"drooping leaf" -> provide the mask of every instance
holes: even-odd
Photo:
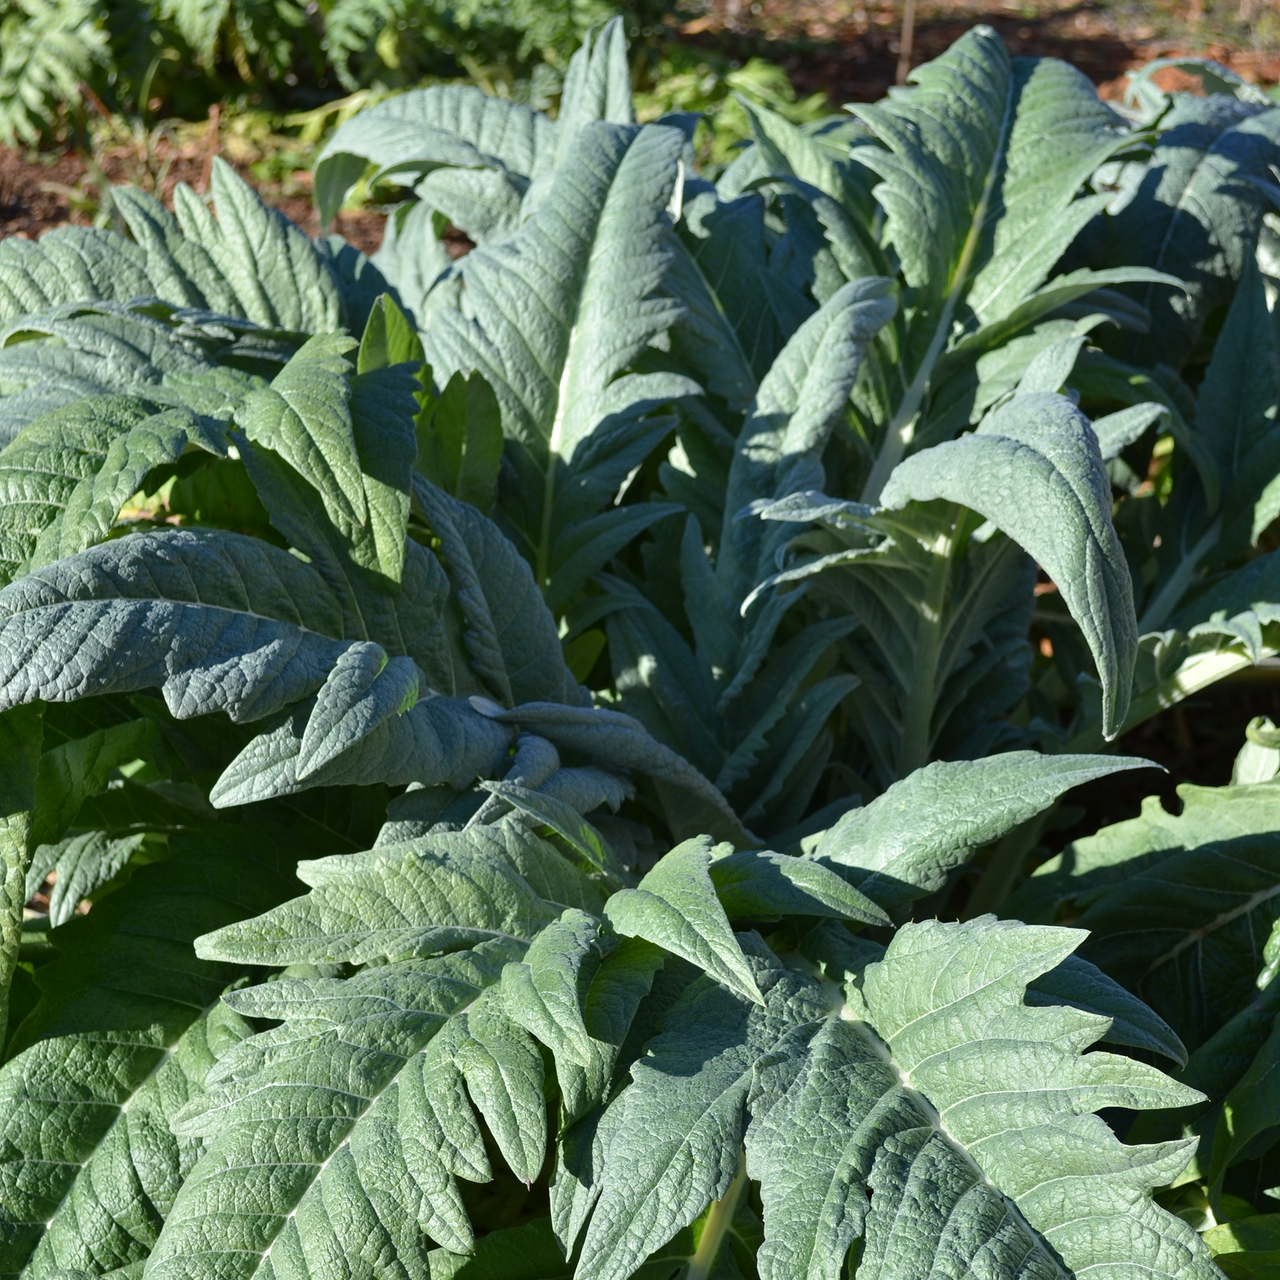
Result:
[[[310,566],[262,541],[214,531],[179,531],[126,537],[90,549],[22,577],[0,592],[0,629],[5,657],[0,685],[6,707],[41,699],[65,701],[91,693],[124,692],[160,686],[174,715],[181,717],[226,707],[237,719],[256,719],[316,690],[346,644],[334,637],[341,633],[341,617],[322,579]]]
[[[1053,579],[1082,631],[1094,657],[1103,686],[1103,734],[1113,738],[1126,716],[1137,646],[1137,629],[1131,580],[1111,518],[1111,497],[1096,438],[1085,417],[1064,397],[1042,394],[1019,396],[985,420],[975,433],[915,455],[897,467],[885,488],[882,502],[893,510],[912,500],[948,499],[978,511],[1026,549]]]
[[[785,915],[819,915],[856,920],[872,924],[885,922],[887,918],[876,904],[819,863],[763,851],[745,851],[713,858],[708,869],[720,902],[731,919],[765,920]]]
[[[126,395],[201,418],[201,431],[186,430],[213,452],[224,453],[223,426],[247,393],[262,384],[258,376],[220,362],[218,352],[227,353],[228,338],[234,350],[236,336],[223,323],[212,324],[213,333],[191,334],[176,311],[163,318],[145,313],[164,307],[97,302],[64,306],[39,316],[24,317],[7,325],[0,353],[0,442],[7,443],[52,410],[71,408],[90,396]],[[271,363],[290,352],[295,344],[287,340],[278,348],[268,340]],[[87,426],[78,414],[70,420]],[[57,432],[49,443],[57,448]]]

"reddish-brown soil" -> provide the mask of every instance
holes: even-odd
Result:
[[[994,26],[1014,55],[1060,57],[1083,69],[1107,99],[1122,96],[1127,71],[1164,57],[1199,56],[1218,60],[1252,83],[1273,84],[1280,80],[1280,51],[1235,47],[1210,33],[1196,38],[1196,18],[1144,3],[1127,19],[1112,0],[918,0],[911,65],[933,59],[977,21]],[[689,42],[738,57],[760,54],[782,65],[800,93],[826,92],[833,102],[878,100],[894,82],[901,50],[902,0],[710,0],[707,11],[684,26],[683,35]]]
[[[53,226],[89,222],[83,197],[95,195],[84,158],[73,152],[54,157],[39,157],[0,147],[0,237],[15,236],[35,238]],[[163,171],[159,194],[170,205],[174,187],[182,181],[203,193],[208,183],[209,149],[160,141],[160,164],[152,167]],[[288,188],[256,181],[247,164],[238,163],[235,168],[261,191],[264,197],[314,237],[320,229],[309,193],[310,173],[295,174]],[[364,252],[373,253],[381,243],[385,217],[375,212],[342,212],[334,228]],[[109,182],[150,184],[149,177],[134,161],[128,149],[122,147],[107,153],[101,160],[101,172]]]

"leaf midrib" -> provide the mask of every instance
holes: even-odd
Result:
[[[1005,169],[1014,113],[1014,86],[1012,76],[1005,95],[1005,106],[997,145],[956,266],[953,279],[937,321],[929,346],[896,411],[886,427],[884,439],[859,500],[875,506],[889,477],[911,441],[915,422],[928,391],[933,369],[948,340],[953,317],[970,276],[970,270],[981,239],[991,195],[998,177]],[[904,373],[899,361],[900,376]]]

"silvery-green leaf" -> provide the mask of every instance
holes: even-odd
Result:
[[[1121,120],[1099,100],[1083,75],[1063,62],[1047,59],[1011,62],[994,30],[981,26],[968,33],[939,58],[914,72],[914,89],[873,106],[852,107],[886,149],[860,148],[857,159],[884,179],[874,193],[887,212],[886,237],[900,256],[908,283],[925,292],[930,316],[938,315],[959,263],[968,256],[969,281],[961,280],[974,313],[985,319],[1006,315],[1042,282],[1078,231],[1100,208],[1098,197],[1075,200],[1080,187],[1107,158],[1129,141]]]
[[[601,892],[559,852],[518,824],[442,833],[397,845],[383,845],[366,853],[299,864],[299,877],[313,890],[264,916],[203,936],[196,945],[201,955],[246,963],[349,962],[420,957],[497,937],[529,941],[567,907],[599,913]]]
[[[38,317],[25,317],[6,326],[0,347],[0,443],[9,444],[17,434],[50,411],[68,408],[91,396],[127,395],[148,401],[160,409],[168,407],[193,413],[202,419],[205,447],[224,453],[223,426],[247,393],[262,385],[261,378],[217,363],[213,351],[224,345],[225,337],[209,342],[183,333],[174,324],[119,303],[99,302],[77,306],[69,305]]]
[[[142,400],[115,396],[87,399],[36,419],[0,455],[0,562],[5,580],[100,541],[153,467],[176,461],[189,442],[208,447],[211,441],[191,415],[178,409],[163,410]]]
[[[725,501],[725,525],[716,573],[740,601],[773,566],[773,552],[786,536],[786,530],[751,519],[738,519],[750,502],[762,499],[777,500],[793,490],[812,488],[820,475],[818,460],[836,422],[844,412],[866,344],[892,316],[897,306],[889,282],[878,277],[846,284],[791,338],[761,383],[738,440]]]
[[[621,769],[636,770],[681,789],[706,806],[708,817],[732,838],[746,842],[743,827],[720,791],[686,760],[651,736],[640,722],[626,715],[604,708],[563,706],[549,703],[524,703],[495,717],[540,733],[562,748],[584,752],[598,763]]]
[[[180,718],[222,708],[239,721],[259,718],[315,691],[347,643],[332,637],[341,633],[341,621],[331,594],[313,568],[263,541],[211,530],[178,530],[114,540],[30,573],[0,591],[0,700],[7,707],[37,699],[67,701],[91,693],[126,692],[160,686],[172,712]]]
[[[1147,402],[1095,419],[1092,424],[1098,438],[1100,453],[1104,462],[1117,458],[1123,449],[1138,439],[1153,424],[1167,414],[1165,406],[1158,403]]]
[[[414,201],[400,204],[387,216],[382,245],[370,261],[396,293],[402,305],[417,323],[426,324],[433,308],[457,305],[458,300],[454,284],[448,283],[453,261],[443,240],[438,237],[434,210],[424,202]]]
[[[125,300],[150,293],[163,294],[163,285],[151,276],[144,248],[113,232],[98,228],[62,227],[36,240],[8,236],[0,249],[0,314],[6,319],[18,315],[38,313],[67,302],[101,298]],[[196,299],[181,295],[171,300],[190,306]]]
[[[766,920],[792,914],[831,916],[873,924],[886,923],[888,918],[874,902],[853,888],[841,877],[819,863],[765,851],[751,850],[714,858],[708,868],[718,898],[730,919]]]
[[[506,781],[498,782],[480,782],[480,786],[522,813],[548,826],[569,843],[572,848],[598,870],[609,872],[616,868],[616,859],[597,830],[583,817],[581,811],[555,793],[555,778],[565,770],[556,770],[536,790]],[[549,784],[554,788],[550,794],[546,790]]]
[[[509,1016],[550,1048],[558,1060],[565,1059],[581,1068],[590,1065],[592,1054],[591,1039],[584,1021],[585,998],[603,957],[600,945],[600,922],[580,911],[570,910],[544,928],[531,944],[523,960],[509,964],[503,972],[501,990]]]
[[[121,187],[118,206],[134,239],[104,229],[62,228],[36,242],[7,239],[0,253],[0,314],[4,317],[42,312],[62,304],[100,300],[124,302],[143,297],[244,318],[269,327],[306,332],[329,332],[339,328],[342,301],[330,271],[304,233],[264,202],[224,161],[216,157],[211,176],[218,221],[184,183],[175,188],[176,217],[144,192]]]
[[[1179,1038],[1148,1005],[1127,991],[1093,964],[1073,954],[1028,985],[1026,1001],[1031,1006],[1064,1005],[1110,1018],[1111,1025],[1103,1037],[1105,1041],[1160,1053],[1184,1068],[1187,1063],[1187,1051]]]
[[[372,571],[375,582],[394,595],[405,569],[407,524],[410,511],[413,464],[417,446],[414,428],[420,384],[418,366],[407,361],[374,369],[365,368],[352,379],[350,408],[354,438],[368,507],[367,535],[355,537],[353,549],[356,561]]]
[[[439,377],[476,368],[493,388],[501,406],[504,435],[527,457],[529,481],[518,496],[517,521],[533,549],[535,576],[541,587],[552,579],[552,544],[569,520],[558,508],[573,498],[573,462],[608,420],[643,402],[659,403],[690,393],[690,380],[672,375],[623,372],[681,314],[678,305],[659,291],[670,256],[668,207],[682,144],[680,133],[664,127],[592,123],[575,130],[561,114],[561,138],[577,136],[535,211],[510,240],[481,246],[462,260],[465,308],[439,311],[425,337],[428,358]]]
[[[464,1075],[473,1102],[485,1120],[508,1167],[528,1187],[538,1177],[546,1157],[547,1119],[543,1090],[544,1068],[538,1046],[522,1026],[508,1016],[501,989],[490,988],[469,1008],[466,1017],[466,1037],[455,1053],[455,1062]]]
[[[1138,264],[1159,269],[1185,281],[1185,291],[1155,284],[1132,291],[1151,314],[1150,331],[1131,340],[1135,356],[1179,367],[1192,346],[1206,318],[1215,308],[1228,305],[1244,266],[1247,246],[1254,244],[1266,205],[1263,194],[1248,178],[1268,179],[1280,138],[1280,110],[1218,96],[1202,99],[1178,94],[1144,170],[1134,177],[1132,197],[1114,214],[1106,250],[1108,266]]]
[[[255,738],[228,764],[209,794],[214,807],[228,807],[286,795],[321,786],[419,783],[427,786],[446,783],[455,789],[466,787],[476,777],[498,771],[512,738],[505,726],[477,713],[467,701],[441,696],[421,699],[406,711],[388,714],[322,765],[300,778],[298,761],[315,700],[309,699],[293,708],[276,725]]]
[[[478,368],[492,385],[503,408],[504,432],[532,449],[545,469],[551,457],[569,457],[595,425],[611,381],[676,314],[671,303],[654,295],[665,265],[665,215],[681,137],[665,128],[594,125],[585,129],[544,203],[510,243],[480,247],[463,260],[469,314],[443,312],[427,336],[427,355],[438,374],[469,366]]]
[[[206,1090],[173,1118],[178,1135],[203,1138],[207,1149],[181,1188],[148,1261],[149,1275],[170,1276],[249,1275],[264,1265],[286,1271],[308,1267],[308,1253],[320,1246],[329,1258],[356,1260],[371,1240],[425,1275],[426,1231],[465,1251],[473,1239],[454,1177],[486,1182],[491,1176],[458,1069],[464,1072],[488,1120],[498,1122],[493,1097],[476,1084],[496,1085],[484,1068],[470,1061],[442,1062],[428,1048],[436,1037],[456,1030],[459,1056],[485,1054],[500,1074],[511,1061],[483,1010],[484,996],[514,949],[507,943],[448,956],[376,967],[348,979],[288,979],[228,996],[233,1008],[250,1016],[285,1018],[281,1025],[241,1043],[221,1060],[206,1081]],[[478,1023],[479,1041],[468,1033],[473,1016]]]
[[[419,199],[465,233],[476,244],[507,238],[514,234],[520,226],[522,205],[530,184],[523,176],[502,168],[437,167],[430,170],[414,188]],[[409,177],[401,169],[393,180],[408,181]]]
[[[572,57],[561,95],[561,104],[557,119],[554,163],[557,169],[564,164],[585,127],[595,122],[631,124],[635,121],[630,68],[626,52],[626,33],[622,17],[612,17],[594,38],[588,36]],[[539,157],[542,168],[548,164],[547,158]]]
[[[468,504],[455,499],[417,475],[413,481],[415,499],[439,540],[452,591],[466,623],[465,642],[474,670],[507,706],[514,702],[560,702],[580,706],[585,696],[566,666],[554,620],[545,607],[528,564],[495,524]]]
[[[1050,575],[1085,636],[1103,684],[1103,733],[1113,738],[1126,716],[1137,646],[1137,628],[1130,575],[1111,518],[1110,487],[1088,419],[1065,397],[1039,394],[1017,397],[988,417],[975,433],[919,453],[897,466],[881,497],[890,509],[939,498],[963,504],[982,514],[1026,549]]]
[[[550,120],[524,105],[501,99],[468,85],[440,85],[398,95],[353,116],[334,133],[318,157],[315,168],[315,189],[321,223],[327,224],[370,162],[382,170],[406,165],[424,171],[437,167],[488,168],[526,177],[532,174],[542,156],[554,150],[556,129]]]
[[[174,190],[175,216],[185,238],[198,244],[232,290],[243,316],[265,326],[301,332],[328,333],[340,329],[341,303],[337,286],[307,236],[276,209],[269,208],[223,159],[215,156],[211,174],[211,190],[218,217],[188,188],[181,184]]]
[[[349,539],[368,522],[368,510],[349,404],[350,391],[347,379],[353,364],[347,357],[358,345],[346,335],[319,335],[309,340],[265,389],[252,393],[237,414],[237,423],[248,439],[274,451],[322,495],[328,516]]]
[[[1176,1175],[1191,1154],[1185,1141],[1127,1148],[1093,1112],[1112,1104],[1147,1110],[1187,1104],[1199,1096],[1147,1066],[1105,1053],[1082,1054],[1106,1024],[1095,1016],[1060,1007],[1028,1011],[1022,1004],[1024,985],[1060,962],[1083,939],[1080,931],[1034,928],[986,919],[961,925],[932,922],[908,926],[893,940],[883,961],[869,967],[862,988],[870,1026],[892,1055],[889,1090],[911,1088],[928,1101],[930,1136],[905,1132],[885,1142],[883,1163],[872,1174],[864,1260],[872,1276],[888,1276],[899,1247],[929,1250],[950,1237],[967,1252],[978,1248],[1011,1270],[1028,1252],[1043,1259],[1030,1274],[1058,1275],[1057,1257],[1077,1275],[1101,1267],[1120,1275],[1214,1275],[1206,1250],[1186,1224],[1154,1205],[1149,1191]],[[1052,1142],[1059,1178],[1043,1180],[1041,1142]],[[913,1207],[914,1196],[932,1181],[941,1191],[936,1202]],[[953,1213],[967,1228],[954,1234],[947,1220]],[[1128,1189],[1124,1198],[1114,1194],[1117,1181]]]
[[[593,1182],[598,1201],[587,1229],[575,1275],[581,1280],[622,1280],[728,1189],[740,1165],[746,1103],[759,1068],[779,1059],[797,1069],[805,1044],[829,1012],[829,1002],[818,987],[753,952],[750,971],[762,997],[757,1005],[736,997],[709,977],[695,982],[666,1014],[663,1033],[649,1043],[649,1053],[631,1066],[632,1083],[611,1103],[606,1115],[609,1137],[602,1164],[596,1166]]]
[[[316,704],[307,721],[296,766],[299,779],[317,771],[364,738],[390,716],[403,714],[417,702],[421,691],[421,674],[412,659],[403,656],[390,658],[380,646],[366,642],[354,644],[340,655],[317,695]]]
[[[862,1236],[858,1267],[882,1278],[926,1272],[938,1257],[1000,1277],[1060,1277],[1063,1261],[1076,1274],[1101,1266],[1120,1276],[1214,1276],[1215,1270],[1194,1231],[1153,1203],[1150,1190],[1174,1178],[1190,1157],[1188,1142],[1125,1147],[1093,1112],[1112,1105],[1151,1110],[1188,1105],[1202,1096],[1136,1061],[1084,1050],[1107,1028],[1107,1018],[1058,1005],[1031,1009],[1022,1004],[1027,985],[1062,962],[1082,939],[1078,931],[999,924],[988,918],[961,925],[936,922],[904,926],[880,960],[864,966],[838,1011],[819,984],[782,970],[757,940],[749,949],[767,1002],[754,1008],[705,978],[689,987],[664,1018],[664,1032],[632,1069],[632,1082],[606,1111],[589,1194],[599,1197],[576,1275],[620,1277],[728,1188],[745,1138],[747,1173],[760,1184],[765,1233],[756,1264],[769,1280],[795,1276],[836,1280],[852,1241]],[[1041,1156],[1050,1142],[1064,1176],[1044,1182]]]
[[[717,895],[715,884],[709,872],[714,851],[709,838],[685,842],[664,856],[634,889],[622,889],[605,904],[605,915],[618,934],[645,939],[692,962],[745,999],[763,1004],[763,999]]]

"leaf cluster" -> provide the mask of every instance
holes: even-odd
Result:
[[[888,101],[808,125],[745,102],[753,142],[714,180],[698,168],[689,117],[636,122],[623,22],[610,22],[573,55],[557,117],[457,84],[405,93],[351,117],[328,141],[313,175],[323,221],[362,178],[410,189],[373,259],[334,236],[312,241],[216,164],[211,204],[180,187],[172,212],[135,190],[115,194],[128,234],[71,227],[0,250],[0,1275],[658,1280],[1084,1276],[1181,1280],[1262,1273],[1276,1236],[1263,1198],[1273,1178],[1280,746],[1273,726],[1256,722],[1229,788],[1185,788],[1179,815],[1149,800],[1139,817],[1033,857],[1070,789],[1147,763],[1095,750],[1160,706],[1280,649],[1271,526],[1277,384],[1267,214],[1280,113],[1219,76],[1206,99],[1151,94],[1141,119],[1119,117],[1065,64],[1009,58],[994,33],[978,27]],[[456,261],[443,244],[452,227],[475,246]]]

